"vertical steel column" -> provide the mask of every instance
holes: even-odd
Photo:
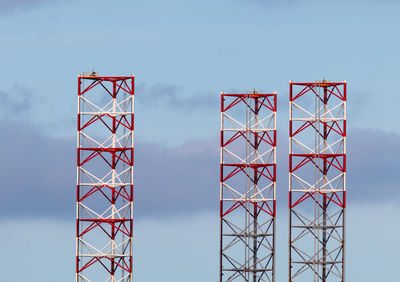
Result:
[[[99,77],[95,73],[78,76],[78,92],[77,177],[77,185],[76,258],[76,281],[132,281],[133,194],[134,120],[134,77]]]
[[[276,163],[276,93],[270,94],[262,94],[255,91],[244,94],[231,94],[221,93],[221,145],[220,156],[221,160],[220,171],[220,281],[275,281],[275,215]]]
[[[346,82],[333,83],[325,80],[312,83],[298,83],[290,82],[289,167],[289,281],[333,281],[344,282],[344,274],[346,183]]]

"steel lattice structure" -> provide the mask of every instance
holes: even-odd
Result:
[[[132,246],[133,212],[133,168],[134,146],[133,140],[134,124],[134,77],[98,77],[95,73],[78,76],[78,104],[77,165],[77,220],[76,225],[77,235],[76,281],[132,281]]]
[[[290,211],[289,248],[289,281],[340,281],[344,281],[345,235],[346,169],[346,82],[333,83],[323,80],[312,83],[290,83],[289,161],[289,207]]]
[[[221,160],[220,169],[220,281],[275,281],[275,203],[276,169],[276,94],[262,94],[254,91],[244,94],[229,94],[221,93],[221,145],[220,156]]]

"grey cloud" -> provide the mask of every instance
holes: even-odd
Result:
[[[53,138],[41,133],[38,129],[31,126],[14,122],[2,122],[0,128],[3,136],[0,140],[0,144],[3,149],[2,161],[0,194],[3,200],[0,206],[0,217],[44,217],[67,218],[73,219],[75,215],[76,187],[76,137],[60,138]],[[218,195],[218,155],[217,140],[194,140],[178,147],[167,147],[156,144],[143,143],[137,142],[135,149],[135,210],[138,217],[205,210],[212,208],[216,203]]]
[[[379,130],[350,130],[350,134],[348,138],[348,192],[350,199],[357,201],[380,201],[395,200],[399,198],[398,191],[398,167],[399,169],[398,158],[400,155],[400,148],[398,145],[400,142],[400,134],[382,132]]]
[[[218,102],[219,96],[217,92],[213,94],[201,92],[187,92],[181,87],[176,85],[168,84],[163,84],[159,83],[151,86],[144,84],[139,84],[136,89],[136,101],[139,103],[152,103],[158,105],[165,105],[174,110],[186,112],[198,109],[211,108],[216,108],[214,107]]]
[[[62,2],[62,0],[0,0],[0,15],[10,13],[21,11],[25,11],[34,9],[47,5],[54,5],[55,3]],[[63,1],[66,2],[68,1]]]
[[[39,130],[29,125],[25,125],[15,122],[3,122],[0,125],[2,136],[0,140],[1,148],[3,148],[0,176],[2,180],[0,190],[3,200],[0,209],[3,217],[22,216],[39,216],[60,217],[72,214],[73,210],[73,194],[74,180],[73,176],[75,171],[74,165],[74,138],[54,138],[41,134]]]
[[[35,6],[49,2],[48,0],[4,0],[0,0],[0,7],[2,11],[3,12],[4,12],[15,9],[26,9],[31,8]]]
[[[189,213],[195,211],[214,209],[218,206],[219,188],[219,156],[218,139],[191,140],[181,146],[177,147],[166,147],[154,144],[138,144],[136,148],[136,201],[137,213],[142,215],[153,214],[180,213]]]
[[[19,85],[15,85],[11,90],[0,91],[0,108],[2,117],[6,120],[16,118],[16,117],[21,118],[18,114],[24,113],[25,117],[30,111],[34,105],[33,92],[29,89]]]
[[[397,192],[398,188],[398,158],[400,155],[400,148],[398,145],[400,142],[400,134],[388,133],[380,130],[362,129],[353,129],[348,129],[347,144],[347,168],[346,172],[347,182],[347,199],[350,203],[355,202],[366,203],[378,201],[387,202],[398,200],[400,196]],[[279,144],[277,157],[278,161],[277,175],[278,179],[278,201],[286,203],[288,196],[288,140],[287,136],[278,136],[278,144]],[[277,206],[284,206],[282,203]]]
[[[52,138],[43,134],[33,127],[12,122],[3,123],[0,126],[2,134],[0,144],[3,149],[0,176],[2,180],[0,191],[3,200],[0,209],[1,217],[22,216],[28,217],[35,216],[68,218],[73,219],[75,215],[76,167],[75,154],[76,150],[75,137],[61,138]],[[135,210],[136,218],[190,213],[206,210],[217,212],[219,197],[219,157],[218,138],[210,139],[193,139],[180,146],[172,147],[149,143],[137,142],[135,149]],[[365,129],[349,130],[348,145],[348,203],[375,201],[390,202],[398,200],[398,163],[400,135]],[[277,189],[278,209],[287,209],[288,179],[287,135],[278,135],[278,180]]]

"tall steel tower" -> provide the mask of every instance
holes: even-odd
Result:
[[[134,125],[134,76],[126,77],[100,77],[95,73],[85,73],[78,77],[78,103],[77,166],[77,191],[76,254],[76,281],[132,281],[132,246],[133,212],[133,169],[134,145],[133,141]]]
[[[290,211],[289,258],[289,281],[337,281],[344,282],[345,252],[345,217],[346,185],[346,82],[335,83],[323,80],[312,83],[298,83],[290,82],[289,165],[289,207]]]
[[[231,94],[221,93],[221,145],[220,156],[221,160],[220,169],[220,281],[275,281],[275,200],[276,166],[276,94],[262,94],[254,91],[244,94]]]

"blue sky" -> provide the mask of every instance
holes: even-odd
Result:
[[[399,1],[369,0],[328,1],[316,0],[286,0],[124,1],[0,0],[0,60],[1,64],[0,105],[0,129],[4,136],[0,141],[4,166],[0,173],[4,184],[0,189],[5,200],[0,207],[1,239],[0,263],[10,270],[3,278],[10,281],[72,281],[74,269],[74,218],[76,106],[77,74],[94,69],[102,75],[123,75],[136,73],[136,175],[137,257],[136,262],[137,282],[176,282],[181,277],[192,277],[188,281],[217,281],[217,238],[218,163],[219,91],[245,91],[256,88],[267,92],[277,90],[279,98],[278,126],[280,131],[278,201],[280,231],[278,281],[286,280],[287,248],[286,244],[287,158],[288,90],[290,81],[314,81],[323,77],[335,81],[348,80],[349,170],[348,281],[390,281],[397,275],[393,269],[400,261],[396,255],[399,245],[395,236],[400,230],[395,224],[400,214],[397,177],[400,133],[398,110],[399,93],[396,84],[400,76]],[[25,278],[15,276],[17,269],[13,262],[18,259],[28,268]],[[51,266],[44,276],[36,270],[43,266],[39,258],[51,258]],[[150,165],[155,165],[159,176],[147,182]],[[155,263],[163,269],[157,277],[147,275]],[[362,270],[375,267],[377,274],[363,276]],[[164,234],[148,238],[144,230]],[[373,249],[374,258],[364,254],[367,248]],[[201,275],[192,274],[199,268],[203,271]],[[151,254],[143,246],[151,245]],[[385,258],[386,264],[375,258]],[[381,239],[378,230],[386,235]]]

